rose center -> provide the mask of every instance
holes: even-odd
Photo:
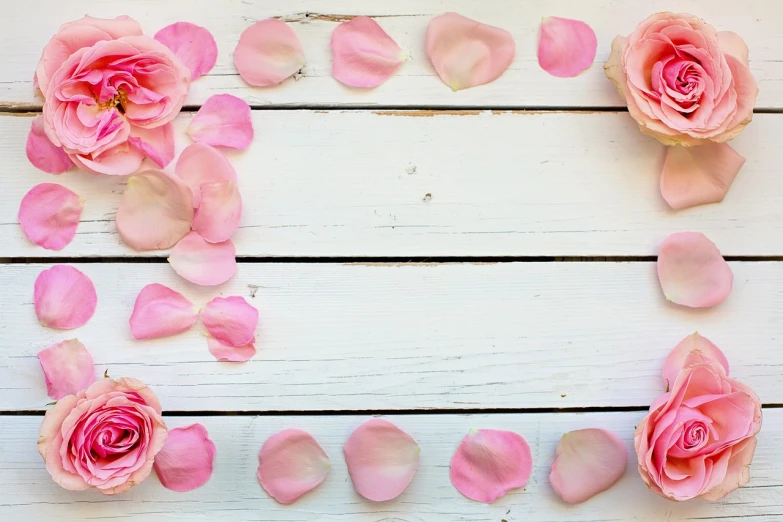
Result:
[[[101,103],[99,100],[98,96],[95,96],[96,101],[100,110],[107,110],[112,109],[116,107],[120,113],[124,114],[125,112],[124,106],[128,101],[127,94],[124,89],[120,87],[117,90],[117,94],[105,101]]]
[[[687,426],[684,431],[682,439],[683,448],[687,450],[693,450],[702,447],[708,441],[708,428],[702,421],[695,421]]]

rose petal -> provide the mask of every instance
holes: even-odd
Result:
[[[663,241],[658,255],[657,268],[660,284],[666,299],[676,304],[694,308],[710,307],[722,303],[731,292],[733,279],[732,271],[713,242],[699,232],[681,232],[673,234]]]
[[[26,147],[26,153],[29,160],[33,166],[45,172],[53,174],[60,174],[73,168],[74,164],[67,153],[60,147],[55,146],[49,139],[44,131],[43,124],[43,117],[39,115],[33,119],[30,131],[27,138]]]
[[[673,385],[679,372],[684,368],[687,359],[692,352],[698,351],[704,359],[715,361],[723,367],[728,376],[729,370],[729,363],[726,357],[720,349],[710,341],[696,332],[682,340],[671,352],[664,363],[663,374],[667,390]]]
[[[234,59],[235,65],[241,77],[250,85],[262,87],[276,85],[298,72],[305,64],[305,59],[301,44],[293,30],[281,20],[272,18],[260,21],[245,29],[234,52]]]
[[[538,60],[540,67],[550,74],[557,77],[572,77],[576,76],[591,66],[595,58],[597,50],[597,39],[595,33],[591,27],[582,21],[557,17],[548,17],[541,21],[538,45]]]
[[[73,329],[84,325],[93,316],[97,303],[97,295],[93,284],[87,276],[72,266],[66,265],[55,265],[50,268],[42,271],[36,279],[34,286],[34,305],[37,317],[43,326],[59,329]]]
[[[740,155],[728,144],[708,142],[704,144],[692,147],[671,146],[667,148],[667,154],[660,181],[661,194],[670,207],[677,210],[703,204],[719,202],[723,200],[737,174],[745,162],[745,158]]]
[[[237,346],[232,346],[224,343],[212,337],[208,337],[207,340],[209,352],[219,361],[232,362],[245,362],[254,357],[257,351],[254,345],[255,338],[245,345]]]
[[[191,232],[178,242],[172,250],[168,261],[176,272],[182,277],[198,285],[211,286],[222,284],[234,275],[237,268],[235,256],[236,252],[233,244],[230,240],[220,243],[210,243],[206,241],[196,232]]]
[[[187,22],[179,22],[163,28],[155,34],[154,39],[160,42],[172,51],[189,70],[191,82],[208,73],[216,64],[218,52],[217,45],[212,35],[206,28]]]
[[[161,168],[166,167],[174,159],[175,153],[175,142],[173,132],[173,123],[168,123],[164,125],[150,129],[146,129],[135,126],[131,127],[131,134],[128,140],[129,145],[142,153],[149,158]]]
[[[328,456],[314,438],[308,433],[298,429],[286,429],[268,438],[259,452],[259,463],[257,474],[259,482],[266,492],[281,504],[290,504],[319,485],[325,478],[331,466]]]
[[[205,183],[227,180],[237,181],[236,173],[230,162],[220,151],[209,145],[201,143],[196,143],[185,148],[178,159],[175,169],[176,175],[180,178],[190,187],[192,194],[192,206],[196,208],[200,205],[201,191],[201,186]]]
[[[194,490],[204,485],[212,475],[214,458],[216,450],[215,444],[210,440],[206,428],[198,423],[187,426],[168,430],[168,437],[161,451],[154,458],[154,469],[163,486],[172,491],[185,492]]]
[[[93,359],[83,344],[77,339],[72,339],[54,345],[41,351],[37,355],[45,377],[48,396],[55,400],[59,400],[68,395],[74,395],[80,391],[85,389],[96,380]]]
[[[563,500],[570,503],[581,503],[614,485],[625,473],[628,452],[623,442],[612,432],[601,429],[583,429],[566,433],[561,437],[556,452],[556,458],[551,467],[550,482],[556,494]]]
[[[35,244],[50,250],[60,250],[70,243],[75,234],[83,208],[82,203],[74,192],[60,185],[48,183],[42,183],[34,187],[23,197],[18,214],[19,222],[25,235]]]
[[[137,148],[130,145],[130,143],[123,143],[106,152],[102,153],[98,159],[92,159],[86,156],[75,154],[69,156],[70,158],[79,169],[96,174],[100,174],[118,176],[123,176],[132,174],[139,170],[146,154]]]
[[[199,110],[187,129],[187,133],[195,142],[207,144],[216,147],[224,147],[243,150],[249,146],[254,136],[250,107],[244,100],[229,94],[218,94],[210,97]]]
[[[511,63],[515,52],[515,43],[510,33],[506,30],[480,23],[453,12],[441,15],[431,20],[427,28],[426,41],[426,50],[429,58],[442,81],[455,91],[488,83],[501,76]]]
[[[196,212],[191,226],[194,231],[199,233],[207,242],[218,243],[230,239],[238,227],[242,211],[242,202],[240,194],[235,182],[230,180],[206,183],[201,185],[201,196],[200,205]]]
[[[532,459],[530,449],[524,438],[514,432],[499,430],[480,429],[471,431],[461,442],[451,461],[450,474],[451,482],[458,491],[470,499],[486,503],[490,503],[506,494],[509,490],[522,487],[526,484],[532,469]]]
[[[721,50],[724,53],[733,56],[746,66],[749,66],[749,50],[743,38],[736,33],[729,31],[720,31],[718,34],[718,39]]]
[[[181,294],[161,284],[153,283],[144,287],[136,298],[133,311],[129,321],[132,336],[138,340],[156,338],[169,336],[184,332],[191,328],[197,319],[198,314],[191,302]]]
[[[352,87],[371,88],[379,86],[395,74],[406,58],[398,45],[380,26],[374,19],[364,16],[358,16],[337,26],[332,33],[331,46],[333,53],[333,64],[332,73],[334,78],[344,84]]]
[[[258,310],[247,302],[242,296],[232,296],[227,298],[217,297],[210,301],[200,313],[201,320],[210,335],[222,343],[231,346],[241,346],[252,342],[258,322],[259,314]]]
[[[351,435],[344,446],[345,459],[354,488],[359,494],[370,500],[378,502],[390,500],[400,495],[411,481],[418,468],[420,448],[414,439],[391,423],[383,419],[373,418],[358,427]]]
[[[191,193],[187,185],[178,178],[162,171],[148,170],[135,175],[129,179],[116,215],[117,229],[124,243],[136,250],[153,250],[169,248],[186,235],[190,230],[190,225],[194,215]]]

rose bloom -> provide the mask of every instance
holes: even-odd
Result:
[[[36,70],[34,82],[45,98],[43,110],[44,131],[53,144],[62,148],[81,169],[97,173],[122,175],[135,173],[146,155],[162,167],[173,159],[173,136],[170,129],[165,127],[179,112],[188,94],[190,72],[168,48],[150,37],[142,35],[140,25],[130,18],[102,19],[87,17],[62,26],[45,48]]]
[[[605,66],[606,75],[615,85],[626,101],[630,114],[638,123],[642,131],[653,136],[666,145],[697,145],[705,141],[724,142],[736,137],[751,120],[758,88],[748,66],[748,49],[741,37],[731,32],[718,32],[703,20],[688,14],[658,13],[645,20],[627,38],[619,36],[613,41],[611,55]]]
[[[94,487],[106,495],[124,492],[145,479],[151,472],[155,456],[162,448],[167,438],[167,429],[161,417],[161,406],[156,396],[144,383],[130,377],[114,380],[106,378],[94,383],[84,391],[62,398],[46,413],[40,429],[38,449],[53,480],[65,489],[82,490]]]

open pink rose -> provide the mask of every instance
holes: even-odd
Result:
[[[113,379],[105,378],[94,383],[85,390],[62,398],[46,413],[40,429],[38,448],[54,481],[67,490],[83,490],[93,487],[105,494],[121,493],[143,481],[151,472],[155,455],[161,450],[167,438],[167,429],[161,417],[161,406],[156,396],[144,383],[132,378]]]

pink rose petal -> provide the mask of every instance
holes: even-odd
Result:
[[[209,352],[219,361],[232,362],[245,362],[254,357],[257,352],[254,344],[255,338],[245,345],[237,346],[232,346],[224,343],[212,337],[208,337],[207,340]]]
[[[694,308],[712,307],[723,302],[731,292],[733,279],[732,271],[713,242],[699,232],[681,232],[673,234],[663,241],[658,255],[657,268],[660,284],[666,299],[676,304]]]
[[[43,122],[43,117],[39,115],[35,117],[32,121],[31,129],[28,135],[26,145],[26,153],[29,160],[33,166],[45,172],[53,174],[60,174],[73,168],[74,164],[67,153],[60,147],[55,146],[49,139],[44,131]]]
[[[379,418],[373,418],[358,427],[351,435],[344,446],[345,459],[355,491],[369,500],[380,502],[390,500],[402,494],[416,473],[419,461],[420,447],[413,438],[390,422]]]
[[[196,232],[191,232],[178,242],[172,250],[168,261],[174,270],[182,277],[198,285],[211,286],[222,284],[233,276],[236,272],[237,266],[235,257],[236,253],[234,245],[230,240],[220,243],[210,243],[206,241]]]
[[[82,343],[76,339],[72,339],[54,345],[41,351],[37,355],[45,377],[48,396],[55,400],[59,400],[68,395],[74,395],[96,381],[93,360],[90,354]]]
[[[236,172],[228,160],[220,151],[209,145],[200,143],[196,143],[187,147],[180,155],[175,168],[176,175],[180,178],[190,187],[192,194],[192,205],[195,209],[199,206],[201,197],[201,186],[205,183],[227,180],[237,181]]]
[[[235,182],[230,180],[224,180],[216,182],[205,183],[201,185],[201,196],[200,205],[196,212],[191,226],[194,231],[199,233],[207,242],[218,243],[230,239],[238,227],[242,211],[242,202],[240,194]]]
[[[70,243],[75,234],[83,208],[82,203],[74,192],[60,185],[48,183],[42,183],[34,187],[23,197],[18,214],[19,222],[25,235],[35,244],[50,250],[60,250]]]
[[[251,342],[254,337],[258,322],[259,316],[258,310],[247,302],[242,296],[232,296],[226,298],[216,297],[206,305],[200,314],[201,320],[210,335],[222,343],[231,346],[241,346]]]
[[[189,70],[191,82],[208,73],[216,64],[218,52],[217,45],[212,35],[206,28],[187,22],[177,22],[162,29],[155,34],[154,39],[160,42],[172,51]]]
[[[131,129],[131,134],[128,140],[129,145],[142,153],[149,158],[161,168],[166,167],[174,159],[175,153],[175,144],[173,132],[173,123],[168,123],[164,125],[150,129],[145,129],[134,125]]]
[[[749,64],[749,50],[743,38],[736,33],[729,31],[720,31],[718,34],[718,39],[721,50],[723,52],[734,57],[747,67]]]
[[[427,54],[441,80],[455,91],[488,83],[502,75],[512,62],[515,51],[515,44],[512,36],[508,31],[474,21],[456,13],[450,12],[432,19],[428,25],[426,37],[426,48]]]
[[[397,43],[371,18],[364,16],[358,16],[337,26],[332,33],[331,46],[333,53],[333,77],[342,83],[351,87],[370,88],[379,86],[395,74],[406,58]]]
[[[139,170],[144,160],[146,153],[138,148],[130,146],[130,143],[125,143],[115,147],[111,150],[101,154],[99,158],[94,159],[76,154],[69,155],[70,158],[79,169],[90,173],[117,176],[124,176],[132,174]]]
[[[450,474],[451,482],[458,491],[470,499],[486,503],[491,503],[506,494],[509,490],[522,487],[526,484],[532,469],[532,459],[529,447],[523,437],[513,432],[501,430],[480,429],[471,431],[461,442],[451,461]]]
[[[195,142],[207,144],[216,147],[224,147],[242,150],[248,148],[254,136],[250,106],[244,100],[229,94],[218,94],[210,97],[199,110],[187,129],[187,133]]]
[[[323,482],[331,466],[328,456],[314,438],[307,432],[297,429],[286,429],[268,438],[260,450],[257,474],[259,482],[266,492],[281,504],[291,504]]]
[[[136,298],[133,311],[129,321],[132,336],[138,340],[149,339],[169,336],[184,332],[191,328],[197,319],[198,314],[191,302],[181,294],[161,284],[153,283],[144,287]]]
[[[272,18],[260,21],[247,28],[242,34],[234,53],[234,59],[235,65],[241,77],[250,85],[264,87],[278,84],[298,72],[305,64],[305,59],[301,44],[293,30],[281,20]]]
[[[211,478],[216,450],[215,444],[209,439],[208,432],[203,425],[197,423],[189,426],[170,429],[165,443],[161,451],[154,458],[154,469],[163,486],[172,491],[185,492],[194,490],[204,485]]]
[[[602,429],[583,429],[567,433],[562,436],[557,447],[555,460],[551,467],[550,482],[556,494],[564,501],[570,503],[581,503],[608,489],[622,477],[627,466],[628,451],[624,443],[612,432]]]
[[[124,243],[136,250],[154,250],[170,248],[188,233],[194,214],[190,189],[183,181],[162,171],[148,170],[135,175],[128,179],[127,186],[119,206],[116,216],[117,229]]]
[[[703,204],[716,203],[723,200],[735,178],[746,160],[726,143],[707,142],[701,145],[691,147],[673,146],[667,147],[667,153],[660,181],[661,194],[670,207],[677,210]]]
[[[715,361],[723,367],[728,376],[729,370],[729,363],[726,357],[719,348],[706,338],[695,332],[682,340],[672,351],[667,358],[664,364],[663,377],[666,383],[667,391],[674,383],[679,372],[684,368],[689,357],[694,352],[698,352],[703,359]]]
[[[72,266],[66,265],[55,265],[39,274],[34,285],[34,307],[39,321],[44,326],[57,329],[71,329],[83,326],[93,316],[97,303],[97,295],[93,284],[87,276]]]
[[[540,67],[550,74],[557,77],[572,77],[576,76],[591,66],[595,58],[597,50],[597,39],[595,33],[591,27],[582,21],[557,17],[547,17],[542,20],[540,27],[538,46],[538,60]]]

